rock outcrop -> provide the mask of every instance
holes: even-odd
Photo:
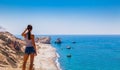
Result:
[[[36,43],[41,43],[46,44],[50,44],[50,42],[51,38],[49,37],[40,37],[35,39],[36,41]]]
[[[25,44],[25,42],[24,41],[17,38],[13,35],[10,33],[6,31],[1,31],[0,34],[0,69],[7,67],[6,68],[8,67],[17,68],[19,63],[20,63],[20,59],[21,60],[23,56],[22,57],[23,53],[23,47]]]

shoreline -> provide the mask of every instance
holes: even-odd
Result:
[[[48,44],[36,43],[37,47],[37,56],[35,56],[34,65],[34,69],[37,70],[62,70],[60,67],[60,63],[58,62],[59,56],[60,55],[56,52],[56,48],[55,48],[50,44]]]
[[[60,66],[59,59],[60,55],[56,52],[57,57],[56,61],[55,61],[58,68],[58,70],[62,70]]]

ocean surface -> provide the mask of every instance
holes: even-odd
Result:
[[[61,69],[64,70],[120,70],[120,35],[47,35],[51,37],[51,42],[52,46],[56,48],[57,52],[60,56],[58,61],[59,61]],[[53,43],[55,42],[57,38],[61,38],[62,43],[60,44]],[[68,49],[65,47],[70,46],[71,48],[72,49]],[[68,54],[72,55],[70,56],[72,57],[67,57]],[[37,37],[38,37],[42,35],[37,35]],[[48,36],[46,35],[45,35],[43,36]],[[19,37],[18,35],[17,37]],[[74,42],[76,43],[73,43]]]

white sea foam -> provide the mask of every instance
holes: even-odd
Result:
[[[62,70],[60,66],[60,64],[58,60],[59,60],[60,55],[56,52],[57,57],[55,63],[56,61],[56,64],[59,70]]]

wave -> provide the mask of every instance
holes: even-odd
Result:
[[[59,60],[60,55],[56,52],[57,57],[55,63],[56,61],[56,65],[58,69],[58,70],[62,70],[60,66],[60,64],[58,60]]]

